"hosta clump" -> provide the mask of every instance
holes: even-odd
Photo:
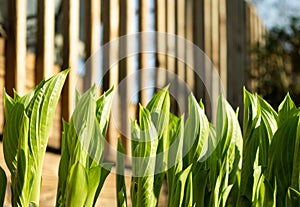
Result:
[[[94,206],[104,183],[104,182],[110,171],[112,164],[107,163],[103,163],[103,156],[104,144],[108,123],[113,94],[113,88],[106,92],[99,98],[96,97],[97,88],[94,86],[81,97],[77,93],[76,100],[76,106],[71,118],[70,123],[65,122],[63,123],[64,129],[62,136],[62,141],[61,158],[59,168],[59,180],[57,194],[57,201],[56,206],[76,206],[80,207],[87,206]]]
[[[132,132],[132,155],[133,159],[132,162],[133,178],[132,176],[131,192],[132,206],[156,206],[158,203],[159,195],[160,191],[167,167],[167,158],[165,153],[166,149],[167,139],[168,123],[170,111],[170,98],[166,87],[156,94],[145,108],[140,105],[139,118],[139,123],[133,121],[131,126]]]
[[[280,105],[277,113],[269,104],[257,95],[244,90],[244,147],[243,162],[241,182],[238,205],[243,206],[300,206],[299,179],[300,172],[299,163],[299,151],[300,143],[299,130],[299,108],[297,108],[288,94]]]
[[[10,97],[8,94],[4,93],[4,104],[6,123],[4,128],[3,141],[4,159],[11,174],[12,186],[12,206],[39,206],[39,200],[42,176],[42,167],[46,148],[52,122],[55,111],[63,85],[66,79],[69,70],[67,70],[60,73],[48,80],[42,82],[33,90],[21,97],[14,91],[14,97]]]
[[[218,101],[217,120],[216,128],[210,124],[205,114],[202,102],[198,103],[194,97],[190,94],[189,101],[189,114],[183,130],[183,119],[174,118],[170,124],[170,137],[172,142],[178,142],[178,148],[176,158],[178,160],[173,167],[168,170],[168,185],[170,193],[168,197],[169,201],[168,206],[227,206],[230,202],[231,197],[230,194],[234,187],[237,188],[237,176],[241,166],[240,165],[242,149],[242,140],[241,131],[237,119],[237,115],[223,96],[220,96]],[[174,123],[178,131],[174,133]],[[172,159],[173,154],[169,154],[169,160]],[[182,148],[181,139],[184,139]],[[174,134],[177,138],[173,141]]]

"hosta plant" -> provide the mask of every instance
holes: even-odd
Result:
[[[36,88],[25,95],[21,97],[15,91],[13,97],[11,97],[6,93],[4,93],[4,105],[6,121],[4,129],[3,140],[3,147],[5,162],[11,174],[12,206],[39,206],[40,191],[42,179],[42,167],[49,135],[51,126],[55,111],[61,92],[69,70],[66,70],[45,81],[42,81]]]
[[[62,141],[61,158],[59,168],[59,181],[58,185],[56,206],[94,206],[96,202],[105,180],[109,173],[112,166],[112,164],[103,162],[103,158],[104,144],[108,123],[113,94],[113,88],[106,92],[99,98],[97,98],[97,88],[93,85],[81,98],[77,92],[76,101],[76,106],[72,115],[70,123],[64,122],[64,130],[62,136]]]
[[[165,154],[167,141],[168,123],[170,111],[170,98],[166,87],[155,95],[146,107],[140,106],[139,117],[139,123],[136,121],[132,122],[132,158],[133,156],[132,166],[133,174],[131,186],[131,192],[132,206],[157,206],[159,197],[160,190],[162,185],[167,167],[167,158]],[[160,157],[155,155],[160,154]]]

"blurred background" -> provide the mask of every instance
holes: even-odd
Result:
[[[296,104],[300,103],[300,21],[299,13],[300,7],[299,1],[276,0],[112,0],[0,0],[0,87],[12,94],[14,88],[19,94],[24,94],[42,80],[68,67],[72,69],[62,93],[61,100],[57,109],[52,132],[49,140],[43,186],[44,197],[41,206],[53,206],[56,192],[57,168],[60,150],[61,118],[69,119],[73,109],[73,95],[76,87],[81,93],[95,83],[99,86],[99,94],[113,85],[117,86],[125,78],[144,68],[153,68],[146,76],[136,77],[133,82],[117,92],[116,102],[120,107],[128,97],[131,101],[127,107],[121,107],[115,118],[123,124],[117,128],[111,124],[107,139],[111,146],[116,148],[117,136],[121,136],[127,153],[130,153],[130,144],[123,132],[129,132],[129,118],[137,119],[138,101],[145,105],[158,88],[143,89],[146,84],[163,86],[172,81],[166,74],[157,74],[155,68],[162,68],[175,74],[187,84],[198,100],[202,98],[205,104],[207,116],[212,120],[216,110],[213,106],[209,94],[216,96],[221,92],[221,86],[211,73],[211,69],[201,68],[203,77],[196,76],[195,71],[199,65],[205,65],[205,61],[193,50],[188,50],[187,43],[181,44],[170,35],[176,35],[189,41],[202,50],[211,61],[219,75],[224,94],[235,109],[239,107],[243,112],[243,87],[262,96],[276,108],[285,95],[289,91]],[[101,46],[125,35],[132,35],[138,32],[152,32],[169,33],[162,42],[154,36],[142,41],[138,38],[134,38],[124,44],[111,47],[105,55],[98,51]],[[166,53],[133,54],[116,63],[112,63],[112,59],[133,48],[141,48],[150,43],[155,51],[162,50]],[[102,196],[103,205],[113,203],[113,185],[114,179],[110,178]],[[3,90],[0,90],[0,134],[3,133],[4,118],[3,107]],[[86,61],[95,54],[99,55],[99,63],[87,68]],[[172,113],[182,114],[175,99],[172,99]],[[107,150],[107,159],[114,161],[115,155]],[[180,60],[174,57],[183,52],[184,58]],[[1,152],[0,163],[4,168],[4,160]],[[95,80],[95,77],[104,75],[102,80]],[[192,61],[191,65],[185,64],[186,60]],[[110,70],[104,74],[107,64]],[[242,112],[238,116],[242,121]],[[203,81],[210,84],[204,86]],[[175,90],[177,95],[182,92]],[[140,91],[136,95],[133,91]]]
[[[300,6],[299,2],[286,0],[282,1],[274,0],[252,0],[251,2],[256,6],[257,13],[262,20],[267,30],[267,32],[264,38],[264,45],[262,46],[259,42],[251,46],[251,52],[253,56],[252,62],[254,63],[253,70],[249,71],[249,78],[254,81],[251,90],[257,92],[275,107],[277,107],[286,93],[289,92],[296,103],[299,104],[300,100],[300,87],[299,83],[300,61],[300,17],[299,12]]]

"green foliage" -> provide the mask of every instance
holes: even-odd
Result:
[[[0,206],[4,206],[4,202],[6,190],[7,180],[6,175],[3,169],[0,166],[0,184],[1,182],[0,187]]]
[[[223,96],[219,96],[216,121],[216,126],[211,125],[206,117],[202,102],[198,103],[192,94],[189,98],[189,113],[185,124],[183,117],[179,118],[171,113],[169,117],[166,146],[167,150],[167,168],[168,206],[299,206],[299,168],[299,143],[298,121],[299,111],[288,94],[280,105],[277,112],[263,99],[256,94],[252,94],[244,89],[244,121],[242,133],[237,117],[238,113],[234,111]],[[149,156],[154,156],[154,150],[146,154],[147,149],[155,148],[157,142],[155,139],[158,135],[151,124],[149,111],[141,107],[140,116],[140,125],[147,125],[142,130],[135,121],[132,125],[132,155],[144,158],[140,164],[133,163],[133,171],[138,171],[146,159],[149,169],[156,173],[151,166]],[[135,204],[140,197],[135,191],[142,188],[143,194],[142,200],[139,205],[156,206],[158,201],[153,194],[152,186],[153,180],[152,174],[139,174],[140,177],[132,177],[131,198]],[[144,129],[148,132],[154,130],[147,135],[154,138],[147,148],[143,148],[142,154],[137,154],[145,142],[138,142]],[[143,186],[137,183],[142,182]]]
[[[110,171],[112,164],[107,163],[103,163],[104,141],[107,129],[113,94],[113,88],[103,94],[98,100],[96,96],[97,88],[94,86],[81,97],[77,93],[77,100],[75,108],[71,118],[70,124],[64,122],[64,129],[62,137],[62,153],[59,169],[59,180],[57,194],[57,201],[56,206],[94,206],[95,203],[103,186],[104,182]]]
[[[3,137],[4,159],[11,174],[12,190],[12,206],[39,206],[39,201],[42,173],[42,167],[48,139],[53,118],[58,100],[64,83],[68,73],[68,69],[60,73],[48,80],[42,82],[32,91],[21,97],[15,92],[13,98],[4,92],[4,102],[6,122]]]
[[[146,107],[140,106],[139,117],[139,125],[136,121],[132,123],[132,158],[133,156],[132,165],[133,175],[131,185],[131,190],[132,206],[157,206],[161,187],[165,176],[165,172],[167,168],[167,156],[165,153],[167,148],[168,124],[170,109],[170,98],[166,87],[155,95]]]
[[[127,198],[125,181],[124,174],[125,173],[124,170],[125,166],[124,159],[125,151],[119,138],[118,142],[118,146],[117,151],[118,151],[117,158],[116,172],[117,172],[116,178],[117,188],[116,186],[117,202],[117,206],[120,207],[126,207],[127,205]]]
[[[234,110],[222,95],[219,95],[216,118],[216,126],[208,121],[202,101],[198,102],[191,93],[188,100],[188,113],[186,121],[183,116],[178,117],[170,113],[170,98],[167,86],[154,96],[146,107],[140,106],[139,121],[131,121],[131,134],[132,176],[130,192],[132,206],[157,206],[162,185],[166,177],[168,192],[168,206],[198,207],[207,206],[252,206],[256,207],[267,206],[300,206],[300,112],[288,93],[280,104],[276,112],[269,103],[256,94],[252,94],[244,88],[244,110],[243,133],[237,118],[239,112]],[[37,86],[34,90],[22,97],[15,93],[13,98],[5,94],[4,100],[6,121],[3,140],[5,162],[11,174],[12,186],[12,206],[38,206],[41,183],[41,171],[51,124],[60,93],[68,72],[64,71]],[[113,87],[98,98],[96,86],[94,86],[81,96],[76,92],[76,106],[69,123],[63,121],[62,143],[56,206],[94,206],[106,179],[110,172],[113,164],[104,162],[104,143],[109,121],[109,117],[113,94]],[[118,142],[116,172],[116,197],[118,206],[127,206],[127,194],[124,174],[125,170],[124,150],[120,140]],[[7,180],[4,172],[0,167],[0,205],[3,204]]]

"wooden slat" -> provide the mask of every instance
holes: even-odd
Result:
[[[194,17],[193,19],[194,11],[194,0],[188,0],[186,1],[185,12],[185,17],[186,15],[185,22],[186,27],[185,32],[185,38],[192,43],[194,42]],[[186,55],[185,53],[186,62],[191,65],[189,65],[185,66],[187,67],[186,70],[185,80],[188,85],[193,91],[194,95],[195,93],[195,78],[193,70],[194,71],[195,70],[194,63],[194,50],[186,45]]]
[[[118,38],[119,36],[119,29],[120,25],[119,22],[120,18],[119,17],[120,13],[120,9],[119,0],[110,0],[110,10],[111,8],[110,15],[110,30],[111,28],[110,37],[110,41],[111,41]],[[109,85],[110,87],[114,85],[117,86],[118,84],[118,62],[111,62],[117,60],[118,60],[119,55],[118,48],[119,46],[116,41],[114,44],[111,44],[110,53],[109,52],[110,58],[110,78],[109,82],[110,81]]]
[[[151,26],[154,20],[155,19],[151,19],[151,14],[152,0],[139,0],[140,13],[139,30],[141,32],[148,32],[152,30]],[[139,93],[140,103],[144,106],[146,105],[149,100],[149,94],[146,90],[147,83],[150,79],[149,80],[150,75],[146,72],[141,72],[139,82]],[[152,54],[147,54],[142,52],[139,56],[139,70],[150,69],[148,68],[149,64],[149,59],[150,61],[152,57],[153,58]],[[144,51],[150,45],[148,41],[152,41],[147,34],[147,38],[146,36],[142,35],[140,39],[140,45],[139,45],[141,49],[140,51]]]
[[[212,9],[211,0],[204,0],[204,51],[206,55],[210,58],[212,58],[212,43],[211,45],[212,39],[212,35],[211,37],[212,29],[212,17],[211,19],[212,13]],[[209,100],[209,97],[207,93],[212,93],[212,81],[211,66],[211,62],[205,60],[205,66],[204,79],[206,88],[205,99],[204,101],[206,109],[206,112],[209,119],[211,118],[211,100]]]
[[[50,78],[54,72],[54,35],[55,29],[54,31],[55,9],[55,3],[51,0],[38,0],[38,6],[37,13],[38,11],[37,26],[37,40],[35,61],[35,65],[33,73],[32,78],[35,78],[31,82],[36,84],[35,85],[39,84],[42,80]],[[54,119],[49,139],[48,146],[56,149],[60,149],[60,134],[61,120],[60,116],[61,112],[60,110],[61,108],[60,102],[56,110]],[[35,86],[31,86],[27,88],[32,88]],[[28,76],[27,79],[28,82]]]
[[[9,0],[8,3],[8,10],[7,35],[6,49],[5,53],[6,59],[5,69],[6,67],[5,82],[6,91],[11,95],[13,94],[13,88],[21,95],[25,93],[26,89],[25,90],[26,72],[24,67],[26,64],[25,60],[26,56],[26,17],[27,0]]]
[[[113,106],[118,106],[111,109],[118,111],[111,114],[110,122],[108,128],[108,137],[109,145],[115,150],[107,150],[109,160],[116,160],[115,155],[116,157],[115,151],[117,148],[117,140],[119,136],[120,136],[118,126],[114,123],[119,121],[121,117],[119,116],[120,114],[119,109],[120,111],[119,102],[119,97],[115,95],[113,102]],[[119,64],[117,60],[119,59],[119,46],[117,42],[112,43],[114,44],[110,44],[109,53],[108,64],[106,69],[109,69],[108,74],[108,79],[105,87],[110,87],[114,86],[117,88],[119,80],[118,75],[119,77]],[[119,37],[119,31],[120,9],[119,0],[109,0],[109,7],[110,10],[109,15],[109,30],[110,28],[109,37],[109,41],[111,42]]]
[[[100,46],[100,20],[101,22],[100,13],[101,10],[100,5],[100,0],[87,0],[85,5],[86,23],[85,22],[86,30],[85,28],[86,34],[86,39],[85,43],[86,49],[86,57],[87,59],[91,57],[99,50]],[[96,80],[98,72],[95,70],[99,70],[99,61],[95,58],[98,58],[98,54],[97,57],[94,57],[93,60],[90,60],[89,63],[86,68],[84,80],[84,91],[91,87],[91,86],[99,80]]]
[[[102,0],[101,3],[101,19],[103,27],[102,43],[103,45],[107,44],[110,40],[110,11],[111,13],[110,6],[110,1],[108,0]],[[109,81],[110,79],[110,74],[109,72],[105,72],[109,69],[106,67],[109,67],[109,53],[110,49],[107,45],[105,51],[102,55],[102,60],[103,86],[102,85],[103,91],[107,91],[109,89],[110,85]],[[108,156],[109,158],[109,153],[110,153],[107,147],[105,147],[104,150],[105,156]],[[108,136],[107,139],[109,139],[109,132],[110,128],[108,128],[108,133],[107,131]]]
[[[78,52],[79,30],[79,0],[64,0],[63,3],[63,11],[64,15],[63,22],[63,34],[64,38],[63,55],[63,64],[62,69],[68,68],[70,67],[71,69],[63,89],[62,94],[62,116],[65,120],[69,120],[73,110],[74,106],[73,102],[77,71],[76,73],[78,58]]]
[[[126,48],[128,53],[132,52],[138,48],[138,40],[133,40],[133,34],[137,33],[139,28],[137,24],[136,23],[139,17],[138,16],[138,3],[137,1],[127,0],[127,16],[126,20],[127,22],[126,27],[127,25],[126,31],[130,38],[127,39],[127,43],[128,47]],[[135,102],[130,102],[132,97],[135,92],[136,87],[138,87],[138,83],[136,79],[135,81],[129,81],[126,90],[127,90],[126,95],[127,95],[126,100],[128,100],[129,104],[128,108],[127,126],[128,130],[127,136],[130,136],[130,123],[128,120],[136,120],[137,110],[137,103]],[[127,57],[126,68],[127,75],[128,77],[133,76],[134,73],[136,73],[138,62],[138,55],[136,54],[130,54],[132,55]],[[127,140],[126,149],[126,153],[129,154],[131,153],[131,147],[130,140],[131,139]]]
[[[168,73],[173,74],[171,73],[175,74],[176,70],[176,59],[174,58],[176,55],[176,41],[175,36],[173,37],[176,33],[176,23],[175,19],[176,11],[176,5],[174,0],[167,0],[167,31],[168,35],[167,44],[167,67]],[[173,77],[169,75],[167,75],[167,83],[171,83],[170,88],[171,91],[176,91],[173,89],[174,85],[174,81],[176,81],[172,79]],[[173,113],[177,113],[177,109],[175,100],[171,98],[171,112]],[[174,95],[176,94],[172,94],[170,95]]]
[[[202,50],[204,50],[204,17],[205,19],[204,12],[204,0],[194,0],[193,11],[193,42],[196,46]],[[195,77],[195,96],[196,96],[198,100],[205,97],[205,86],[203,85],[204,75],[204,70],[203,57],[199,50],[195,50],[193,55],[194,59],[194,67],[196,71],[197,69],[197,74]]]
[[[128,89],[128,85],[126,81],[124,82],[125,84],[121,86],[123,87],[118,87],[119,99],[119,120],[121,120],[117,123],[123,123],[116,127],[120,127],[120,131],[121,141],[126,153],[126,151],[130,145],[130,143],[126,141],[129,140],[130,137],[126,137],[130,131],[128,115],[129,107],[129,105],[127,105]],[[128,14],[127,5],[127,1],[124,1],[120,0],[119,3],[120,3],[119,28],[119,36],[121,37],[127,34],[127,12]],[[123,58],[125,59],[120,60],[119,65],[119,75],[118,73],[119,78],[118,82],[121,82],[122,80],[126,80],[127,74],[127,58]],[[119,44],[119,57],[124,57],[127,51],[127,43],[126,40],[123,44]],[[129,150],[127,153],[130,154]]]
[[[219,22],[219,0],[211,0],[211,29],[212,27],[211,34],[211,44],[212,54],[211,59],[215,68],[218,72],[220,75],[220,51],[219,44],[220,40],[219,37],[220,33]],[[214,123],[215,118],[216,118],[217,98],[219,94],[219,80],[213,72],[211,82],[212,82],[211,101],[212,108],[211,110],[212,116],[211,118]]]
[[[251,43],[251,36],[250,31],[251,31],[250,14],[250,9],[248,4],[245,4],[245,9],[246,27],[246,48],[248,52],[250,50],[249,46]],[[246,60],[247,66],[247,70],[248,74],[251,74],[250,57],[250,56],[247,51],[247,62]],[[251,90],[252,86],[252,80],[251,78],[247,78],[246,81],[246,86],[248,90]]]
[[[39,83],[44,79],[50,78],[53,73],[54,55],[54,31],[55,3],[51,0],[38,0],[38,8],[37,10],[38,14],[37,23],[38,27],[37,32],[37,41],[35,71],[35,84]]]
[[[226,97],[227,95],[227,31],[226,24],[227,26],[226,12],[227,14],[226,7],[226,2],[223,0],[219,0],[219,47],[219,71],[220,77],[222,82],[220,87],[222,87],[223,91],[222,91],[224,96]],[[220,90],[222,88],[218,89]]]
[[[158,53],[156,56],[157,62],[156,67],[160,69],[161,69],[159,73],[156,73],[156,79],[155,77],[156,84],[154,85],[159,86],[163,86],[167,85],[167,80],[166,73],[162,73],[162,70],[166,70],[167,68],[167,60],[167,56],[166,52],[167,48],[166,41],[166,36],[167,26],[166,15],[167,9],[166,0],[156,0],[155,5],[156,5],[155,10],[155,25],[156,29],[159,33],[158,37],[156,41],[156,45]]]
[[[245,78],[246,74],[248,68],[246,60],[247,51],[246,46],[247,43],[246,40],[248,33],[246,20],[245,7],[245,3],[238,0],[229,0],[226,7],[227,11],[227,59],[228,66],[227,69],[228,79],[227,86],[228,90],[227,91],[228,99],[231,104],[234,108],[240,107],[239,119],[242,120],[243,102],[243,98],[242,93],[245,82]]]
[[[186,79],[185,74],[186,76],[186,68],[185,64],[186,62],[186,58],[185,60],[186,54],[185,41],[181,41],[186,38],[185,37],[186,25],[185,26],[186,20],[185,0],[178,0],[176,6],[176,35],[178,36],[178,40],[176,43],[176,47],[177,65],[176,69],[177,81],[177,87],[176,91],[177,93],[176,95],[178,103],[177,114],[179,115],[185,112],[186,110],[186,100],[184,96],[184,90],[181,84],[178,83],[184,83]]]
[[[104,45],[108,43],[110,40],[110,26],[111,28],[110,21],[110,12],[111,14],[110,5],[110,1],[108,0],[102,0],[101,5],[101,17],[103,28],[102,44]],[[103,91],[104,91],[108,90],[110,86],[109,82],[110,78],[110,73],[106,72],[109,69],[106,67],[109,67],[109,52],[110,48],[108,47],[106,47],[106,52],[104,53],[103,54],[102,69],[103,75]]]

